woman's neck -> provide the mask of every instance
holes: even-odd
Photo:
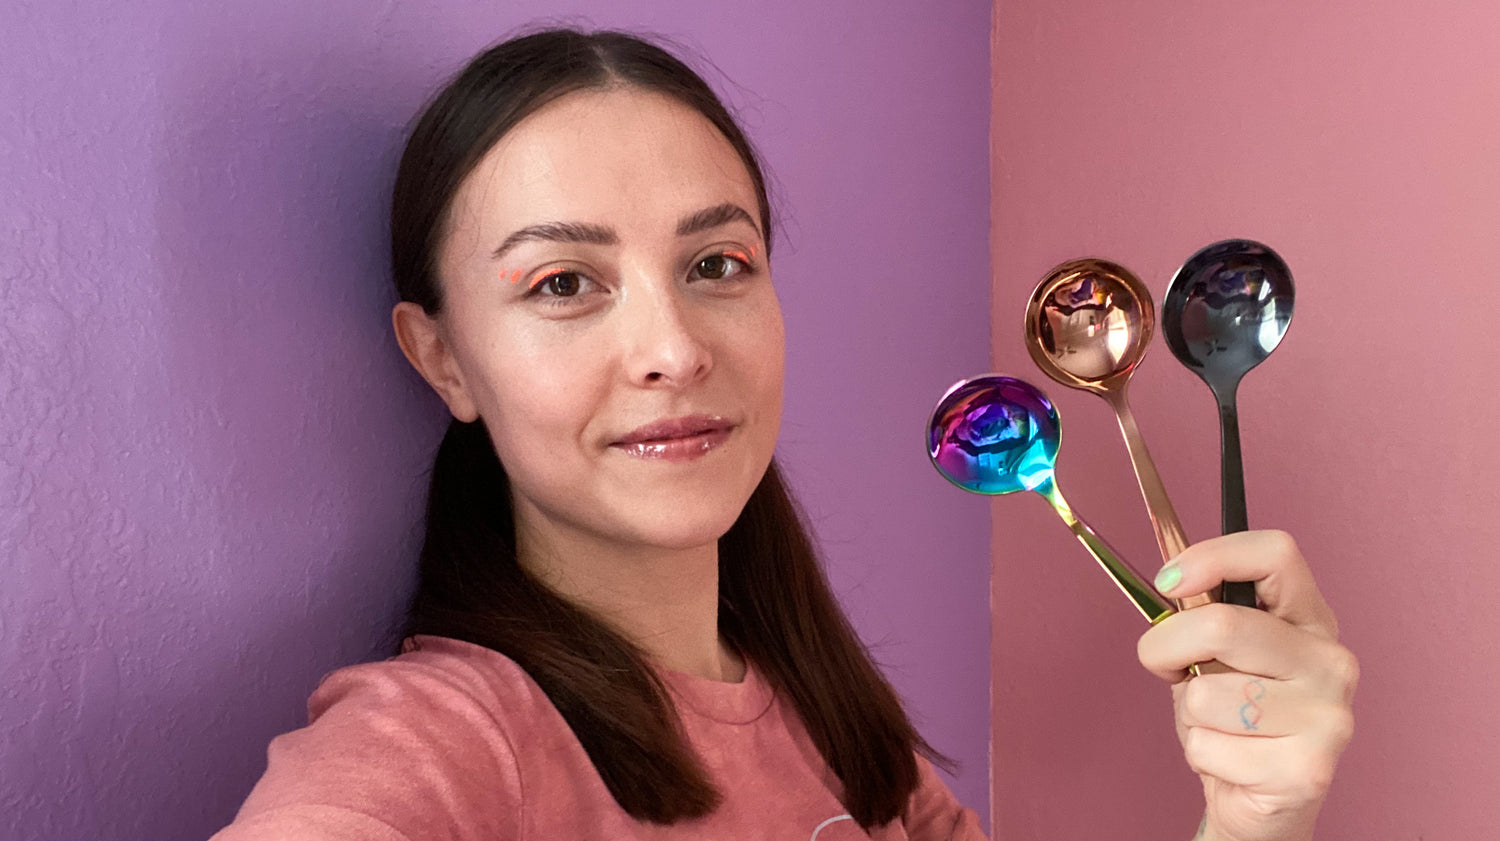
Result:
[[[520,565],[563,598],[590,611],[643,650],[660,667],[721,682],[740,682],[746,667],[732,647],[720,637],[718,626],[719,593],[717,543],[673,551],[656,547],[626,547],[549,535],[528,534],[517,528],[517,552]]]

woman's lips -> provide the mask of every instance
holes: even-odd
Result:
[[[620,438],[617,444],[652,443],[660,441],[687,437],[717,429],[725,429],[734,425],[718,415],[700,414],[692,414],[673,418],[663,418],[641,426]]]
[[[672,461],[689,461],[700,457],[723,444],[734,427],[721,427],[686,436],[610,445],[630,455],[639,458]]]

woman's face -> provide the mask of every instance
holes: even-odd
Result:
[[[455,196],[451,222],[438,259],[445,307],[436,327],[445,347],[446,385],[434,382],[457,418],[482,417],[510,478],[520,543],[552,547],[691,548],[713,542],[731,526],[768,466],[777,436],[782,402],[784,336],[781,314],[767,265],[757,197],[747,169],[727,140],[697,111],[663,95],[628,87],[570,93],[525,119],[492,148]],[[683,420],[687,427],[645,434],[654,440],[632,446],[624,442],[646,425]],[[682,436],[707,426],[707,432],[666,445],[661,436]]]

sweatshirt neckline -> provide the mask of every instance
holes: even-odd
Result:
[[[682,708],[714,721],[729,724],[749,724],[764,716],[774,701],[774,692],[753,662],[746,658],[744,679],[737,683],[723,682],[658,666],[654,668]]]
[[[752,723],[764,715],[774,703],[775,692],[750,658],[743,658],[746,669],[743,680],[737,683],[721,682],[652,664],[653,669],[665,684],[680,709],[717,722],[736,725]],[[403,641],[402,652],[408,652],[421,647],[459,653],[465,650],[476,652],[483,657],[498,657],[514,665],[514,661],[490,648],[460,639],[435,635],[420,634]]]

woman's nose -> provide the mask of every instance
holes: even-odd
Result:
[[[712,358],[704,333],[705,325],[676,283],[658,287],[638,288],[629,308],[630,333],[627,367],[631,380],[638,384],[651,386],[670,385],[681,387],[703,378],[712,369]]]

